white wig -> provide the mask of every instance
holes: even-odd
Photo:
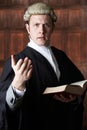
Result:
[[[25,22],[29,21],[31,15],[42,15],[46,14],[50,16],[53,22],[56,22],[57,18],[55,14],[53,9],[48,5],[47,4],[42,2],[37,2],[39,3],[35,3],[29,6],[25,12],[24,16],[24,20]]]

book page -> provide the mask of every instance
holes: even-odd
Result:
[[[79,86],[83,88],[84,85],[87,81],[87,80],[83,80],[81,81],[80,81],[73,83],[69,84],[71,85],[75,85]]]
[[[47,87],[44,92],[43,94],[50,93],[61,92],[65,90],[67,86],[68,85],[60,85],[62,86],[52,87]]]

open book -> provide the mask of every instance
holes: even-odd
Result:
[[[64,85],[53,87],[47,87],[43,93],[44,94],[50,94],[55,93],[64,92],[72,94],[81,96],[85,91],[87,88],[87,80],[84,80],[76,82],[69,84]]]

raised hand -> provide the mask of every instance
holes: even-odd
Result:
[[[11,55],[11,64],[15,74],[12,84],[16,89],[23,90],[25,89],[25,84],[27,80],[29,80],[32,74],[32,64],[31,60],[27,57],[26,57],[23,59],[19,59],[17,62],[17,64],[13,55]]]

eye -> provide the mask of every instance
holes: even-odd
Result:
[[[43,26],[47,27],[51,27],[51,24],[49,23],[47,23]]]
[[[34,25],[37,27],[39,27],[39,24],[37,23]]]

